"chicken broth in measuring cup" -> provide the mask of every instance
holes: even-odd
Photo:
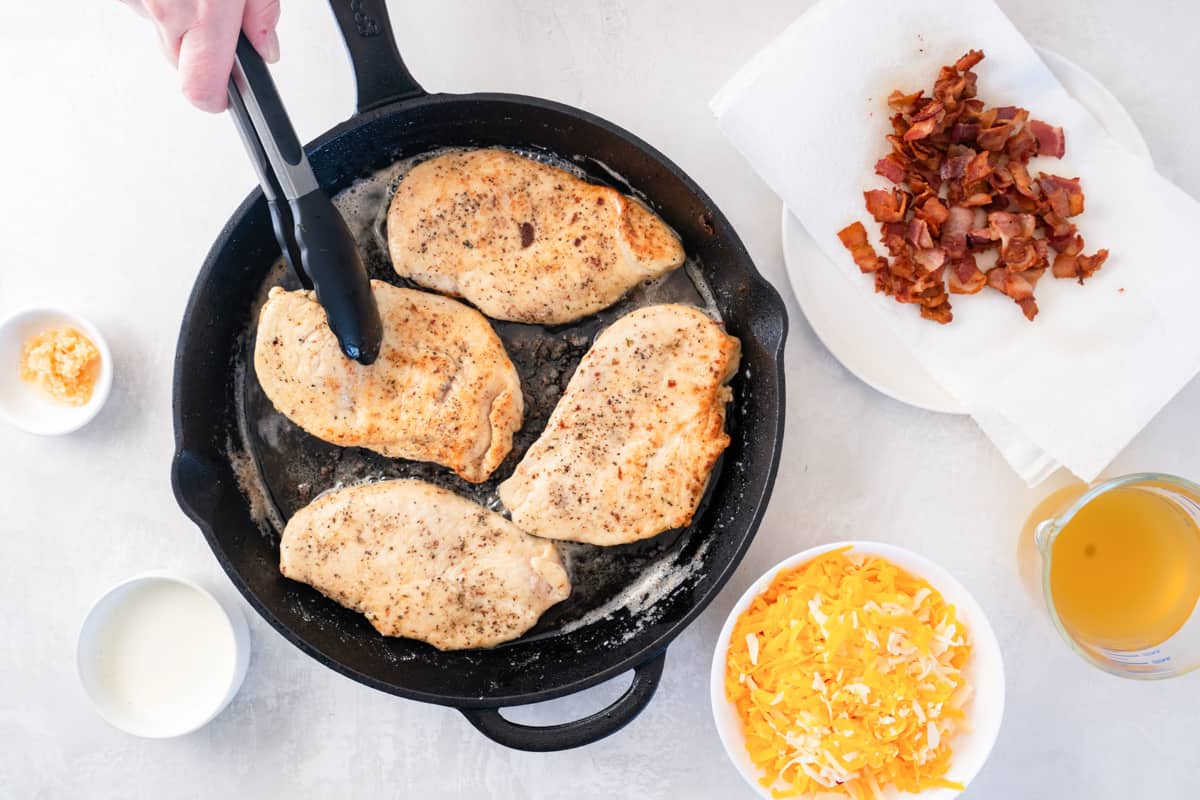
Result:
[[[1200,614],[1196,613],[1200,592],[1200,489],[1181,479],[1158,475],[1131,475],[1095,486],[1059,515],[1040,524],[1035,537],[1043,559],[1043,584],[1048,607],[1058,628],[1079,653],[1105,670],[1128,677],[1168,677],[1200,666]]]

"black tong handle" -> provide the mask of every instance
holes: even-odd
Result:
[[[304,287],[314,289],[344,354],[366,365],[377,359],[382,339],[382,325],[368,276],[353,238],[340,214],[318,184],[264,62],[245,36],[240,34],[229,87],[230,111],[260,180],[278,242],[295,275]]]

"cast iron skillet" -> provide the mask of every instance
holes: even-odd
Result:
[[[776,291],[762,279],[728,221],[698,186],[663,155],[633,135],[586,112],[541,99],[505,94],[428,95],[410,76],[396,49],[383,0],[330,0],[352,60],[358,89],[358,113],[309,145],[307,151],[318,180],[331,194],[402,158],[448,146],[507,146],[555,154],[582,166],[598,182],[613,183],[616,172],[673,227],[701,269],[729,331],[740,338],[744,350],[727,422],[732,441],[692,526],[605,555],[605,564],[644,566],[651,557],[669,565],[679,582],[647,607],[627,608],[583,624],[568,625],[605,598],[581,593],[550,612],[539,627],[521,639],[494,649],[443,653],[416,641],[379,637],[362,618],[278,573],[277,531],[260,529],[253,504],[238,484],[238,412],[254,400],[235,375],[248,358],[246,337],[261,289],[279,255],[262,193],[252,191],[223,229],[204,262],[185,311],[175,363],[173,488],[183,511],[198,524],[223,568],[251,605],[290,641],[320,662],[368,686],[406,698],[458,708],[481,733],[508,747],[537,751],[568,749],[596,741],[630,722],[650,700],[661,677],[666,647],[711,601],[739,563],[761,520],[777,469],[784,424],[783,348],[787,313]],[[578,721],[543,728],[512,723],[498,713],[502,707],[538,702],[580,691],[630,669],[635,672],[631,687],[608,708]],[[267,486],[267,499],[285,519],[313,488],[285,485],[288,449],[266,455],[249,443],[250,458]],[[285,444],[297,440],[295,460],[309,458],[324,445],[288,426]],[[375,459],[380,475],[406,474],[405,462]],[[512,325],[500,332],[509,341]]]

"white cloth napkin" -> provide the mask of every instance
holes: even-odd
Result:
[[[1032,486],[1061,466],[1090,482],[1200,369],[1200,205],[1113,140],[1090,114],[1067,94],[1019,32],[991,0],[821,0],[750,61],[711,101],[722,130],[809,231],[843,276],[861,286],[863,300],[888,317],[895,334],[944,387],[959,398],[1016,471]],[[890,131],[886,98],[892,90],[930,89],[939,69],[971,49],[983,49],[987,58],[977,66],[980,98],[991,106],[1016,105],[1030,109],[1031,116],[1066,129],[1066,159],[1035,158],[1029,171],[1081,177],[1087,210],[1076,221],[1089,253],[1107,247],[1110,259],[1085,286],[1047,274],[1037,285],[1038,317],[1030,324],[1010,299],[988,288],[976,296],[953,296],[955,320],[945,327],[920,318],[915,308],[874,293],[871,278],[860,274],[835,232],[861,219],[881,254],[886,252],[875,237],[878,227],[864,211],[862,191],[892,185],[874,173],[874,163],[890,149],[883,136]]]

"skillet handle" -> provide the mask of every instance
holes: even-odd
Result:
[[[359,113],[396,101],[422,96],[427,94],[411,75],[400,56],[394,38],[385,0],[330,0],[331,7],[351,59],[357,86],[357,109]]]
[[[501,715],[499,708],[465,709],[459,710],[475,728],[495,742],[513,749],[534,752],[546,752],[566,750],[590,744],[608,736],[625,726],[641,713],[652,698],[661,679],[666,651],[664,650],[634,668],[633,682],[623,695],[606,708],[580,720],[549,726],[531,726],[510,722]]]

